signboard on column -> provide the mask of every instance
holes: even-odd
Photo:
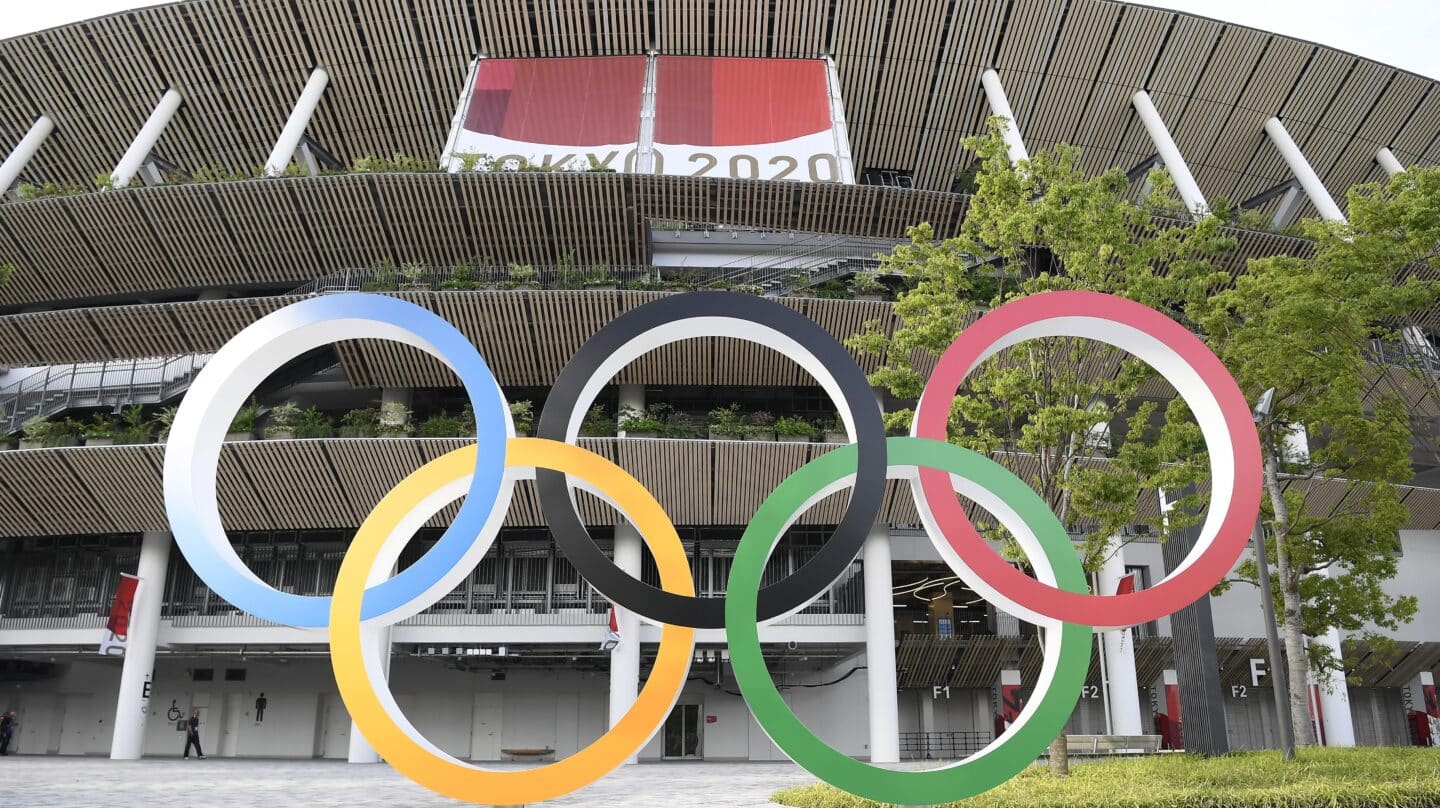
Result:
[[[103,656],[124,656],[126,650],[130,619],[134,606],[135,599],[140,583],[140,578],[134,575],[123,573],[118,584],[103,638],[97,652]]]

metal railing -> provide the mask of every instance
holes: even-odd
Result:
[[[992,739],[991,733],[980,731],[956,731],[952,732],[901,732],[899,738],[901,759],[910,760],[956,760],[968,757],[978,752],[990,743]]]
[[[152,404],[167,401],[184,392],[211,356],[206,354],[175,357],[50,366],[0,390],[0,428],[9,433],[19,431],[27,421],[37,417],[44,418],[74,408],[114,407],[129,404]]]
[[[549,289],[580,289],[647,281],[658,271],[652,266],[561,265],[502,265],[484,265],[473,267],[444,267],[422,266],[349,268],[327,275],[293,290],[290,294],[299,296],[343,292],[352,292],[477,290],[505,287],[532,282]],[[523,270],[533,270],[533,276]]]

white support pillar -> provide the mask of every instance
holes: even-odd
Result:
[[[171,89],[166,91],[130,146],[112,172],[111,187],[117,189],[125,188],[131,183],[147,159],[181,104],[183,99],[178,91]]]
[[[1173,138],[1148,93],[1144,90],[1139,90],[1132,97],[1132,103],[1146,129],[1175,185],[1177,192],[1188,209],[1197,217],[1209,214],[1208,204]]]
[[[265,165],[266,176],[279,176],[284,174],[290,163],[329,81],[328,73],[322,68],[317,67],[311,74],[298,99]]]
[[[1387,174],[1391,177],[1404,172],[1406,170],[1404,166],[1388,147],[1381,147],[1377,152],[1376,157],[1376,161]]]
[[[617,419],[623,420],[623,416],[627,409],[632,409],[636,411],[643,411],[646,405],[643,385],[637,384],[621,384],[618,390],[618,402]],[[624,430],[617,430],[617,437],[626,437]],[[638,567],[636,572],[638,576]]]
[[[1356,745],[1352,713],[1348,696],[1348,684],[1343,670],[1332,669],[1316,675],[1321,714],[1326,746],[1339,747],[1352,747]],[[1335,660],[1339,661],[1342,657],[1342,636],[1338,628],[1333,627],[1317,637],[1312,642],[1329,648]],[[1328,576],[1332,574],[1333,566],[1319,574]]]
[[[888,525],[874,525],[864,543],[863,558],[870,745],[870,759],[872,763],[899,763],[899,728],[894,621],[892,559]]]
[[[167,573],[171,541],[169,532],[148,532],[143,535],[137,573],[140,580],[133,602],[118,694],[110,756],[113,760],[139,760],[143,754],[146,720],[148,715],[161,610]]]
[[[348,740],[347,762],[354,764],[373,764],[380,763],[381,759],[379,754],[362,734],[358,726],[352,721],[350,725]],[[384,675],[387,680],[390,672],[391,654],[390,655],[392,626],[385,626],[377,629],[367,628],[362,629],[368,631],[377,631],[380,636],[381,647],[385,650],[383,669]]]
[[[1025,146],[1015,117],[997,72],[993,68],[988,68],[981,73],[981,80],[993,115],[1007,120],[1003,133],[1003,138],[1006,145],[1008,155],[1012,165],[1018,165],[1021,161],[1028,160],[1028,152]]]
[[[640,621],[638,615],[615,604],[616,618],[619,640],[611,652],[608,727],[613,728],[632,706],[638,697],[640,666]],[[616,566],[637,579],[641,576],[642,540],[637,529],[628,523],[615,526],[614,559]],[[626,763],[638,763],[638,754],[630,757]]]
[[[1331,221],[1345,221],[1344,215],[1279,118],[1271,117],[1265,122],[1265,130],[1309,198],[1324,219]]]
[[[0,194],[7,192],[16,182],[20,174],[55,128],[55,122],[47,115],[41,115],[32,125],[28,131],[0,166]]]
[[[1109,711],[1111,733],[1119,735],[1144,735],[1135,659],[1133,629],[1126,628],[1121,630],[1104,632],[1101,636],[1106,676],[1106,694]],[[1120,552],[1116,551],[1106,558],[1099,572],[1099,584],[1102,594],[1115,594],[1126,573]]]

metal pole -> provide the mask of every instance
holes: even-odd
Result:
[[[1269,573],[1265,535],[1262,521],[1258,517],[1252,539],[1255,546],[1255,559],[1265,621],[1267,645],[1271,666],[1270,674],[1283,753],[1286,760],[1293,760],[1295,756],[1295,744],[1290,720],[1287,667],[1283,659]]]

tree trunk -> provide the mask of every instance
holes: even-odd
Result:
[[[1065,777],[1069,775],[1068,747],[1066,736],[1063,732],[1051,744],[1049,750],[1049,764],[1051,775],[1058,777]]]
[[[1288,508],[1284,500],[1278,476],[1278,462],[1273,449],[1266,452],[1264,472],[1266,486],[1274,513],[1274,534],[1276,538],[1276,556],[1283,610],[1282,623],[1288,675],[1290,716],[1296,747],[1314,746],[1315,741],[1308,708],[1309,682],[1308,658],[1305,650],[1298,575],[1291,565],[1287,540],[1289,520]]]

